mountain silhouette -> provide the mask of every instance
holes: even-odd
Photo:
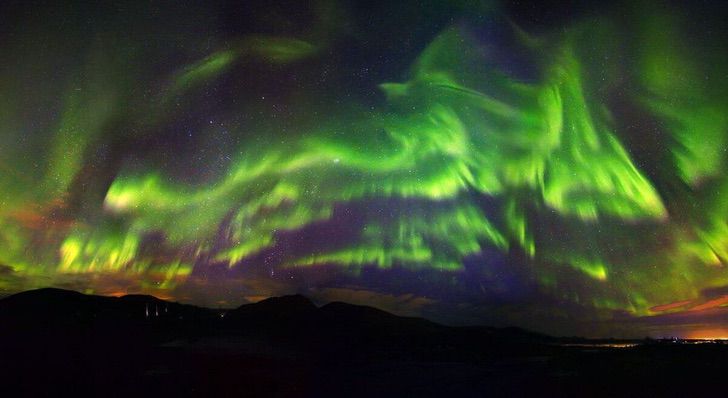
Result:
[[[319,309],[327,320],[343,325],[362,326],[368,325],[374,327],[381,327],[386,328],[395,326],[409,329],[442,327],[442,326],[428,320],[422,318],[397,316],[388,312],[369,306],[357,305],[341,302],[330,302]]]
[[[228,311],[225,315],[225,321],[232,324],[244,325],[248,326],[252,325],[269,327],[274,326],[283,326],[299,322],[303,322],[311,318],[316,316],[317,308],[309,299],[301,295],[287,295],[289,296],[273,297],[255,303],[242,305],[234,310]]]
[[[70,331],[93,330],[110,333],[115,331],[132,328],[137,335],[166,328],[170,335],[192,328],[198,330],[222,328],[231,333],[260,334],[268,336],[295,335],[300,339],[313,336],[330,339],[345,337],[350,340],[360,337],[405,336],[409,337],[427,335],[439,338],[448,334],[467,340],[472,339],[543,343],[553,339],[548,336],[516,328],[501,329],[486,327],[473,327],[455,328],[442,325],[422,318],[398,316],[373,307],[339,302],[332,302],[318,307],[309,299],[301,295],[274,297],[226,311],[222,311],[165,301],[150,295],[129,295],[118,297],[110,297],[84,294],[74,291],[52,288],[44,288],[19,293],[0,299],[0,322],[11,327],[4,328],[2,333],[27,333],[49,328]]]
[[[230,339],[246,336],[260,344],[279,347],[317,357],[337,355],[347,351],[351,357],[424,356],[438,357],[447,356],[478,358],[504,352],[522,350],[529,345],[545,344],[554,341],[551,337],[515,328],[501,329],[486,327],[448,327],[422,318],[398,316],[373,307],[334,302],[318,307],[309,299],[301,295],[274,297],[223,312],[195,306],[169,302],[148,295],[131,295],[119,297],[88,295],[61,289],[46,288],[19,293],[0,300],[0,323],[13,326],[0,329],[0,338],[26,341],[37,346],[50,336],[71,342],[102,346],[112,339],[131,344],[157,344],[173,340],[184,346],[186,341],[196,341],[195,346],[217,344],[224,340],[226,346],[235,345]]]
[[[626,349],[599,346],[587,339],[556,338],[518,328],[450,327],[420,318],[398,316],[373,307],[334,302],[319,307],[302,295],[274,297],[226,311],[175,303],[144,295],[106,297],[50,288],[23,292],[0,299],[0,384],[14,396],[50,396],[66,390],[82,396],[116,395],[121,396],[276,396],[309,397],[344,396],[356,397],[379,396],[554,396],[689,395],[696,392],[694,381],[721,380],[728,356],[728,344],[681,345],[652,343]],[[714,384],[707,383],[706,391],[722,391]],[[574,347],[562,343],[577,342]]]
[[[53,341],[63,340],[71,344],[107,345],[110,340],[115,339],[121,343],[138,344],[150,344],[172,338],[178,335],[195,335],[206,329],[220,317],[216,312],[209,309],[165,301],[152,296],[133,295],[120,297],[111,297],[88,295],[73,291],[51,288],[44,288],[15,294],[0,300],[0,324],[8,325],[0,329],[0,340],[9,341],[23,341],[33,346],[42,347],[46,344],[46,339]]]

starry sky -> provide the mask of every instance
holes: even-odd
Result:
[[[728,13],[714,4],[687,7],[679,2],[614,2],[606,6],[574,1],[564,6],[479,0],[409,2],[293,1],[140,1],[90,5],[86,2],[2,2],[0,9],[0,279],[0,294],[52,285],[106,296],[140,293],[211,307],[231,307],[276,295],[301,293],[320,303],[340,300],[454,324],[514,325],[557,335],[728,337],[728,26]]]

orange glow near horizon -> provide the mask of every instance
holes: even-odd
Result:
[[[685,339],[708,340],[728,340],[728,328],[710,328],[708,329],[703,329],[686,332]]]

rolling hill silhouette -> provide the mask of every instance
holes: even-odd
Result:
[[[116,327],[173,322],[177,323],[205,321],[215,319],[216,315],[213,310],[183,304],[168,302],[152,296],[138,295],[131,295],[120,297],[111,297],[88,295],[73,291],[51,288],[44,288],[15,294],[0,300],[0,321],[13,327],[5,328],[4,332],[32,331],[39,327],[50,328],[92,329],[105,326]]]
[[[594,346],[572,347],[559,344],[568,341],[516,328],[450,327],[419,318],[398,316],[372,307],[335,302],[318,307],[303,295],[276,297],[224,311],[171,302],[148,296],[102,297],[58,289],[40,289],[12,295],[0,300],[0,382],[6,391],[26,396],[51,395],[70,390],[79,395],[146,396],[290,396],[294,397],[351,396],[417,396],[421,397],[460,396],[543,396],[683,395],[703,391],[719,391],[721,377],[728,359],[728,345],[679,346],[647,344],[628,349]],[[694,388],[699,379],[703,390]],[[578,339],[579,343],[588,345],[589,340]]]
[[[480,339],[497,339],[539,343],[550,341],[550,337],[516,328],[465,327],[455,328],[438,324],[422,318],[398,316],[373,307],[337,302],[332,302],[319,307],[303,295],[294,295],[269,298],[256,303],[242,305],[235,309],[224,311],[165,301],[152,296],[142,295],[130,295],[119,297],[88,295],[73,291],[51,288],[44,288],[15,294],[0,300],[0,321],[13,327],[5,328],[3,332],[28,332],[40,327],[49,328],[95,329],[106,327],[116,328],[135,327],[138,334],[160,326],[175,327],[190,325],[223,329],[229,332],[276,334],[295,334],[301,336],[308,333],[332,338],[338,336],[390,336],[401,335],[411,337],[417,335],[455,333],[460,337],[478,333]]]

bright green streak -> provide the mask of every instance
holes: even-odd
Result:
[[[564,298],[602,308],[626,308],[640,314],[653,305],[696,296],[702,288],[728,282],[719,266],[728,260],[728,213],[724,147],[728,141],[728,99],[723,72],[728,63],[704,67],[681,40],[678,18],[649,12],[635,35],[635,89],[627,97],[664,128],[671,165],[690,189],[697,206],[677,222],[667,209],[678,200],[657,189],[620,136],[602,92],[615,82],[598,82],[590,56],[598,51],[584,47],[584,40],[599,44],[611,40],[608,23],[577,25],[538,40],[525,38],[522,45],[538,57],[538,79],[523,82],[498,69],[482,43],[456,27],[443,31],[414,61],[407,79],[379,84],[386,100],[370,108],[345,100],[316,107],[316,99],[297,93],[287,104],[294,114],[318,114],[301,124],[277,122],[272,111],[262,110],[265,122],[228,126],[231,133],[243,138],[240,148],[224,148],[233,160],[219,179],[191,187],[172,180],[159,170],[123,167],[106,193],[102,209],[85,221],[44,236],[23,226],[24,219],[16,213],[28,201],[66,197],[94,145],[117,139],[110,134],[152,134],[179,114],[178,101],[253,60],[279,68],[294,68],[296,61],[319,55],[324,44],[293,38],[252,36],[229,42],[208,56],[190,55],[194,62],[163,79],[163,88],[135,106],[145,111],[126,111],[130,91],[112,78],[125,69],[124,63],[108,65],[90,56],[82,84],[69,84],[54,123],[38,133],[50,143],[42,164],[33,167],[22,157],[30,152],[18,143],[24,132],[11,99],[0,91],[0,117],[8,120],[0,129],[17,148],[0,150],[0,261],[21,275],[76,275],[80,274],[143,275],[143,285],[171,289],[191,273],[194,262],[203,257],[235,266],[279,244],[278,234],[335,221],[335,208],[364,208],[361,230],[351,231],[352,241],[337,242],[314,253],[286,253],[278,266],[311,267],[329,263],[356,273],[364,267],[431,269],[453,274],[462,270],[464,261],[487,247],[522,250],[543,288],[558,293],[565,283],[564,269],[583,278],[584,291],[566,292]],[[625,230],[644,225],[671,242],[656,255],[640,253],[656,248],[650,237],[634,236],[635,243],[615,240],[609,250],[587,238],[560,248],[558,237],[545,237],[544,230],[598,229],[618,220]],[[162,232],[173,255],[156,257],[142,250],[146,235]],[[34,256],[25,251],[30,241],[44,238],[54,247]],[[475,197],[487,196],[496,204],[484,210]],[[118,120],[132,119],[121,132],[109,128]],[[241,116],[258,111],[240,106]],[[618,70],[611,60],[604,70]],[[382,213],[374,207],[393,206]],[[42,181],[32,187],[25,180]]]
[[[275,244],[276,231],[294,230],[318,220],[329,219],[334,203],[380,197],[397,197],[455,201],[457,208],[444,213],[439,209],[416,212],[394,221],[373,218],[353,246],[294,260],[290,264],[334,263],[357,267],[371,263],[386,269],[396,264],[411,267],[432,267],[445,270],[459,270],[463,257],[479,252],[483,242],[504,248],[515,242],[533,257],[537,248],[529,233],[522,202],[512,201],[503,213],[509,237],[459,196],[470,188],[494,196],[525,189],[542,195],[543,202],[558,212],[592,221],[605,214],[630,219],[664,217],[663,203],[647,179],[638,171],[617,139],[590,112],[582,86],[579,65],[567,43],[546,72],[549,77],[543,85],[528,86],[508,80],[496,71],[481,70],[482,61],[470,48],[466,38],[450,30],[435,41],[416,64],[413,79],[407,83],[383,85],[393,106],[374,112],[354,112],[306,134],[300,142],[276,151],[275,146],[242,150],[240,160],[223,181],[209,187],[193,190],[163,185],[159,176],[118,179],[107,193],[106,206],[122,214],[134,213],[133,227],[140,231],[162,230],[175,242],[195,241],[202,246],[226,213],[235,213],[230,227],[231,246],[214,257],[232,264]],[[595,266],[573,265],[598,279],[606,279],[606,272]],[[501,94],[512,103],[496,99]]]
[[[337,264],[357,268],[375,263],[380,268],[390,268],[396,264],[413,268],[422,267],[422,263],[443,271],[453,271],[462,269],[462,258],[480,252],[483,243],[495,245],[501,248],[507,248],[507,241],[488,221],[478,209],[467,206],[463,206],[438,212],[433,219],[427,219],[410,215],[400,217],[387,223],[366,225],[363,230],[361,238],[357,245],[340,250],[312,255],[293,261],[291,265]]]

